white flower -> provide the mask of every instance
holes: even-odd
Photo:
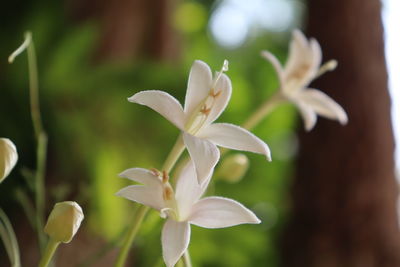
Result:
[[[50,214],[45,227],[44,232],[50,236],[54,240],[58,242],[69,243],[77,232],[84,217],[82,209],[79,204],[73,201],[64,201],[56,204]]]
[[[6,138],[0,138],[0,183],[7,177],[15,165],[18,159],[18,156],[16,148],[12,141]]]
[[[219,158],[219,151],[216,145],[234,149],[248,151],[263,154],[270,160],[270,151],[267,145],[257,137],[248,131],[238,126],[225,123],[213,123],[220,115],[226,107],[231,95],[231,81],[223,72],[227,70],[229,62],[225,61],[222,70],[216,73],[216,77],[213,79],[210,69],[207,64],[201,61],[195,61],[191,68],[185,100],[185,105],[183,109],[181,105],[174,97],[162,91],[150,90],[152,91],[142,91],[127,99],[131,102],[148,106],[162,115],[176,126],[182,131],[183,139],[190,155],[194,162],[199,183],[203,182],[205,178],[209,176],[209,172],[216,164]]]
[[[160,211],[162,217],[167,218],[162,231],[162,241],[163,257],[165,262],[168,267],[174,266],[179,259],[188,247],[190,239],[190,223],[205,228],[222,228],[247,223],[257,224],[261,222],[255,215],[255,214],[241,204],[231,199],[219,197],[211,197],[201,198],[208,184],[210,177],[208,177],[202,185],[198,184],[193,163],[189,161],[182,171],[178,178],[175,192],[169,183],[167,174],[163,172],[138,168],[129,169],[121,173],[120,176],[140,183],[143,185],[131,185],[119,191],[117,195],[148,206]]]
[[[294,103],[299,109],[304,121],[306,130],[311,130],[315,125],[318,114],[327,118],[337,120],[342,124],[346,124],[348,120],[346,113],[340,105],[324,93],[318,90],[307,87],[313,80],[325,72],[336,68],[337,62],[333,60],[321,66],[322,52],[319,44],[316,40],[312,38],[308,41],[301,31],[294,29],[292,40],[290,44],[288,60],[283,68],[275,56],[267,51],[262,51],[262,56],[271,62],[277,73],[280,84],[280,92],[286,99]]]

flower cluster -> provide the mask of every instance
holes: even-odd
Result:
[[[190,234],[190,223],[207,228],[222,228],[247,223],[261,223],[255,214],[241,204],[233,200],[220,197],[211,197],[201,198],[206,190],[212,176],[213,170],[220,157],[218,146],[264,154],[270,161],[270,151],[267,145],[260,139],[248,131],[238,126],[225,123],[214,123],[226,107],[230,99],[232,88],[230,79],[224,73],[228,68],[228,61],[224,62],[222,69],[213,78],[209,66],[201,61],[195,61],[190,72],[184,109],[175,98],[162,91],[142,91],[130,97],[129,101],[147,106],[158,112],[170,121],[181,130],[183,142],[188,151],[191,158],[179,175],[175,189],[169,182],[169,175],[166,171],[150,170],[135,168],[124,171],[121,176],[142,184],[129,186],[119,191],[117,195],[151,207],[159,211],[162,217],[167,218],[162,233],[163,256],[167,266],[174,266],[186,250],[189,244]]]
[[[221,197],[202,197],[209,184],[215,167],[220,158],[220,152],[217,146],[262,154],[271,161],[270,151],[267,144],[247,130],[232,124],[214,122],[225,109],[230,99],[232,88],[230,79],[225,73],[228,69],[228,62],[224,61],[223,67],[213,76],[209,66],[204,62],[197,60],[192,65],[189,77],[184,107],[173,97],[165,92],[156,90],[139,92],[127,99],[131,102],[147,106],[162,115],[180,130],[181,134],[163,170],[134,168],[124,171],[119,175],[140,184],[131,185],[120,190],[117,195],[150,207],[158,211],[162,217],[167,219],[162,230],[162,247],[164,261],[168,267],[174,266],[186,251],[189,245],[191,224],[207,228],[220,228],[243,224],[256,224],[261,222],[254,213],[235,200]],[[296,105],[303,116],[307,130],[311,130],[316,122],[316,114],[338,120],[343,124],[347,122],[346,112],[335,102],[321,91],[313,89],[305,89],[311,81],[326,71],[334,68],[335,62],[332,61],[320,68],[321,50],[318,43],[313,39],[308,41],[301,32],[296,30],[293,34],[288,61],[284,69],[271,53],[263,51],[262,55],[274,65],[280,80],[280,96]],[[186,146],[190,159],[178,175],[175,188],[170,181],[169,173]]]

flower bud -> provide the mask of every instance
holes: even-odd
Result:
[[[0,183],[7,177],[17,162],[18,156],[15,145],[12,142],[12,141],[6,138],[0,138]]]
[[[76,202],[70,201],[56,203],[47,221],[44,231],[51,238],[56,241],[65,243],[69,243],[77,232],[84,217],[83,212],[80,206]]]
[[[222,162],[217,172],[219,177],[224,180],[233,183],[240,181],[247,171],[249,166],[249,162],[248,158],[244,154],[236,153],[237,154],[230,155],[225,158]]]

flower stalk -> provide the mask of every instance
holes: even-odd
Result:
[[[189,250],[187,249],[184,254],[183,259],[185,266],[186,267],[192,267],[191,259],[190,257]]]
[[[115,264],[115,267],[123,267],[126,261],[130,247],[131,247],[144,218],[147,213],[149,209],[147,206],[140,205],[137,208],[134,215],[134,219],[132,223],[123,245],[119,253],[117,260]]]
[[[18,244],[15,233],[11,224],[7,216],[1,208],[0,209],[0,237],[3,241],[4,246],[9,257],[11,264],[12,267],[19,267],[21,266],[20,259],[20,253]]]
[[[47,267],[51,261],[60,242],[55,240],[52,238],[50,238],[44,251],[44,253],[39,263],[39,267]]]
[[[257,125],[271,112],[278,106],[284,102],[285,100],[280,93],[278,90],[275,94],[266,101],[251,115],[249,117],[242,125],[242,127],[248,130],[252,129]]]
[[[27,50],[29,81],[30,103],[30,111],[37,145],[36,152],[35,192],[36,219],[36,227],[39,243],[39,247],[43,250],[45,239],[42,231],[44,223],[44,215],[45,195],[44,184],[47,153],[47,146],[48,140],[47,135],[43,128],[40,109],[39,92],[39,88],[38,71],[36,54],[31,32],[25,32],[25,39],[22,45],[13,52],[8,59],[9,63],[13,62],[15,58],[25,50]]]

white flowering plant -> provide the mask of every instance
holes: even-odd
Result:
[[[142,225],[146,223],[146,217],[150,209],[155,210],[165,222],[159,235],[161,239],[161,249],[159,253],[167,267],[183,265],[188,267],[192,266],[190,254],[191,225],[212,229],[229,227],[245,224],[263,224],[256,212],[228,196],[207,196],[214,182],[214,173],[233,183],[244,177],[249,168],[249,158],[242,152],[227,155],[228,149],[260,154],[266,159],[265,164],[272,160],[274,153],[262,139],[250,132],[258,124],[273,110],[281,104],[287,102],[295,105],[303,118],[305,128],[308,132],[315,127],[317,115],[338,121],[342,124],[346,124],[348,120],[346,113],[340,105],[320,90],[309,88],[310,83],[325,72],[333,70],[337,64],[334,60],[329,61],[321,66],[322,54],[320,46],[315,39],[308,40],[300,30],[293,30],[288,59],[284,67],[273,54],[264,50],[260,54],[274,66],[279,83],[279,87],[274,95],[268,99],[241,125],[217,121],[228,105],[235,86],[227,74],[229,69],[227,59],[223,63],[221,69],[214,74],[208,64],[200,60],[195,60],[189,72],[184,105],[167,92],[156,90],[140,91],[127,98],[129,102],[149,107],[176,126],[178,138],[160,169],[149,169],[138,167],[133,167],[120,173],[120,177],[130,180],[133,184],[120,189],[115,195],[138,204],[132,223],[128,225],[115,262],[116,267],[126,266],[129,252]],[[9,57],[10,61],[27,49],[30,75],[31,114],[37,143],[37,168],[35,172],[35,226],[38,233],[39,245],[44,249],[38,266],[44,267],[49,265],[56,249],[60,243],[69,243],[78,231],[84,216],[81,208],[75,201],[64,201],[56,204],[44,225],[44,187],[47,139],[41,120],[35,53],[31,34],[28,33],[23,44]],[[6,215],[1,209],[1,237],[13,266],[20,266],[20,254],[16,236]],[[0,144],[1,160],[0,164],[1,172],[0,183],[7,177],[17,162],[18,157],[15,145],[8,139],[2,138]]]

